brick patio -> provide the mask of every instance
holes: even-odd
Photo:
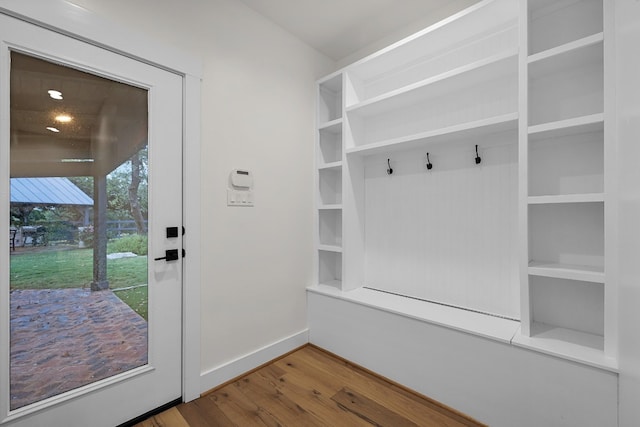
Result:
[[[16,290],[11,292],[11,354],[10,389],[12,410],[109,377],[146,364],[147,360],[147,322],[110,291],[91,292],[87,289],[57,289],[53,290]]]

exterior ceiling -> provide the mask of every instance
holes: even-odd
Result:
[[[11,94],[10,98],[11,148],[11,177],[62,176],[90,176],[109,173],[147,143],[147,91],[71,68],[18,53],[11,52]],[[47,92],[52,89],[61,91],[63,100],[52,99]],[[70,123],[58,123],[55,118],[63,113],[71,117]],[[56,127],[59,133],[51,132],[47,127]]]
[[[274,22],[309,45],[336,61],[340,60],[390,35],[406,36],[435,21],[431,17],[437,15],[437,20],[477,2],[477,0],[299,0],[238,0]]]

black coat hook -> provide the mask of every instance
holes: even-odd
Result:
[[[475,162],[476,164],[480,164],[481,162],[481,158],[478,154],[478,145],[475,145],[476,153]]]
[[[390,159],[388,159],[388,165],[387,174],[389,175],[393,174],[393,169],[391,167],[390,163]]]
[[[429,157],[429,153],[426,154],[427,160],[426,166],[428,170],[431,170],[433,168],[433,164],[430,161]]]

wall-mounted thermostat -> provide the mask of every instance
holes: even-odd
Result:
[[[236,169],[231,172],[231,182],[234,187],[246,189],[251,189],[253,184],[253,178],[251,172],[247,170],[242,170]]]
[[[230,172],[229,182],[230,184],[227,193],[227,202],[228,206],[253,206],[253,174],[248,170],[236,169]]]

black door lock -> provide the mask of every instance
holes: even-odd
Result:
[[[166,237],[169,238],[177,238],[179,233],[179,228],[177,227],[167,227],[166,230]]]
[[[160,260],[173,261],[178,260],[179,258],[179,253],[178,249],[170,249],[165,251],[165,256],[163,257],[155,258],[156,261]]]

